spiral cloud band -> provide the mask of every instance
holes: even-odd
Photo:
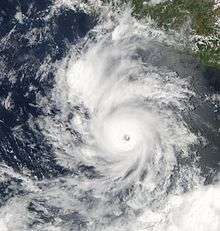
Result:
[[[107,4],[99,9],[99,20],[96,26],[88,32],[86,36],[75,44],[68,47],[66,57],[52,65],[46,59],[41,71],[54,70],[55,76],[53,88],[45,96],[38,95],[38,102],[44,114],[29,121],[31,127],[42,132],[56,162],[63,170],[53,178],[33,181],[26,175],[21,178],[28,193],[11,199],[0,212],[0,228],[5,231],[13,230],[24,231],[35,230],[44,231],[69,231],[73,230],[92,231],[202,231],[219,231],[219,185],[205,186],[200,163],[200,151],[208,142],[201,132],[205,123],[198,109],[207,99],[202,91],[203,85],[196,61],[191,56],[180,51],[185,42],[180,33],[168,34],[157,29],[151,19],[143,23],[132,16],[129,7],[117,10]],[[58,1],[59,8],[64,3],[70,8],[72,1]],[[11,217],[7,216],[9,210],[13,210]],[[17,223],[11,222],[16,215]],[[5,172],[9,175],[10,167]]]
[[[88,35],[80,44],[72,48],[68,57],[63,63],[59,63],[53,98],[61,113],[57,119],[63,121],[68,120],[68,129],[76,132],[74,134],[63,131],[47,118],[46,122],[49,133],[54,139],[54,146],[58,147],[56,152],[59,163],[70,168],[77,169],[85,175],[73,181],[78,187],[74,195],[76,199],[79,192],[90,193],[94,201],[102,200],[91,209],[89,205],[74,202],[74,206],[80,209],[82,213],[92,223],[91,230],[144,230],[146,223],[139,220],[145,217],[148,222],[149,230],[169,230],[175,226],[178,231],[178,224],[169,225],[172,219],[166,217],[173,213],[170,203],[174,202],[166,196],[170,193],[178,194],[191,189],[202,182],[199,174],[199,170],[196,166],[195,147],[202,143],[202,138],[191,129],[189,113],[194,107],[190,100],[196,99],[196,93],[190,84],[195,73],[191,66],[183,67],[182,58],[175,50],[171,52],[169,45],[178,46],[176,39],[154,29],[151,24],[143,25],[135,20],[130,14],[130,10],[126,10],[122,13],[104,13],[102,20]],[[124,219],[136,221],[133,228],[129,229]],[[139,211],[143,215],[136,219]],[[63,151],[59,152],[61,146]]]
[[[196,141],[195,135],[191,133],[181,117],[181,112],[185,109],[189,96],[194,94],[188,87],[187,80],[183,79],[175,73],[164,68],[153,65],[150,59],[145,61],[145,53],[155,49],[152,45],[153,41],[138,24],[126,23],[124,17],[118,26],[109,33],[105,34],[98,42],[89,44],[79,59],[74,58],[68,62],[68,68],[65,74],[68,91],[65,96],[70,103],[80,102],[88,109],[90,118],[87,122],[86,129],[83,133],[89,135],[82,146],[81,155],[89,165],[95,165],[97,171],[105,177],[104,184],[108,189],[112,183],[115,189],[131,185],[145,180],[144,186],[150,190],[155,189],[162,178],[168,179],[175,164],[177,152],[182,152],[186,155],[190,145]]]

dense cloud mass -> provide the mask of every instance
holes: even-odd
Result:
[[[181,33],[167,33],[156,28],[152,21],[138,21],[132,16],[130,5],[115,9],[112,5],[105,5],[98,1],[91,1],[87,3],[64,0],[46,4],[33,2],[28,6],[22,3],[17,6],[8,4],[3,15],[11,13],[10,17],[4,19],[8,30],[1,34],[0,50],[2,54],[0,62],[2,72],[0,76],[1,100],[0,117],[0,162],[0,231],[69,231],[73,230],[98,231],[145,231],[218,231],[220,227],[220,192],[218,171],[219,157],[219,148],[216,109],[218,91],[214,90],[200,63],[195,58],[183,51],[186,42]]]

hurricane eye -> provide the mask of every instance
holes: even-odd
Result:
[[[125,134],[123,138],[125,141],[129,141],[130,140],[130,136],[126,134]]]

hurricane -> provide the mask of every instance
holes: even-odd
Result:
[[[217,159],[219,152],[219,132],[215,116],[217,101],[213,99],[213,93],[208,90],[208,84],[201,65],[194,55],[182,52],[188,44],[183,32],[168,32],[158,29],[151,19],[139,20],[133,16],[131,4],[121,5],[91,1],[87,3],[68,1],[55,1],[39,13],[42,17],[40,28],[31,24],[27,29],[23,28],[33,16],[18,17],[20,26],[13,28],[10,36],[1,40],[1,52],[8,48],[20,29],[21,42],[28,41],[25,46],[33,48],[36,54],[23,47],[16,49],[19,68],[10,71],[1,62],[2,76],[2,86],[12,86],[7,97],[2,94],[4,110],[17,116],[10,128],[11,133],[5,132],[8,142],[2,145],[3,153],[11,152],[11,158],[2,153],[0,171],[0,195],[3,195],[0,205],[0,230],[5,231],[69,231],[73,230],[98,231],[209,231],[216,231],[220,229],[220,204],[219,163]],[[25,105],[19,104],[20,93],[15,92],[23,92]],[[7,120],[2,118],[2,132],[6,131]],[[28,53],[23,58],[20,52]]]

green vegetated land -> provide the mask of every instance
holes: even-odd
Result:
[[[184,24],[188,23],[190,28],[190,36],[195,41],[193,41],[196,45],[192,51],[195,54],[200,57],[201,60],[205,65],[220,68],[220,26],[218,20],[220,17],[220,8],[215,8],[215,0],[171,0],[163,1],[158,4],[151,4],[146,0],[122,0],[122,2],[130,2],[133,6],[133,13],[137,18],[150,17],[155,21],[158,27],[164,30],[175,30],[177,31],[182,29]]]

